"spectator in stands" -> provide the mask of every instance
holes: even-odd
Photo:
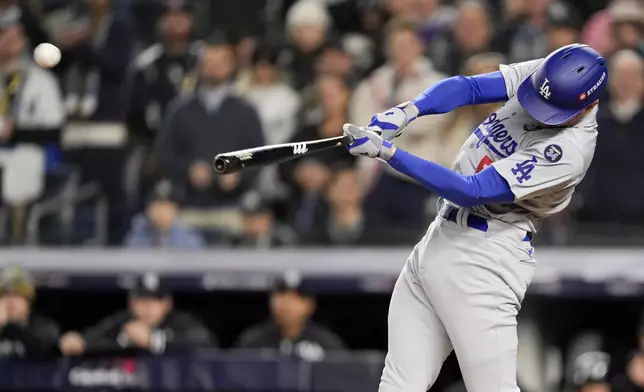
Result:
[[[251,70],[238,80],[238,88],[245,98],[252,103],[258,112],[261,121],[264,138],[267,144],[274,144],[285,143],[292,139],[295,133],[297,125],[297,116],[300,106],[300,97],[285,81],[277,62],[278,52],[269,46],[262,46],[256,50],[253,56]],[[263,169],[259,179],[259,189],[262,197],[270,199],[284,199],[287,195],[287,190],[278,177],[277,167],[273,165]]]
[[[193,74],[198,60],[198,45],[191,42],[191,36],[193,29],[193,8],[192,3],[185,0],[164,0],[164,11],[159,21],[158,33],[161,41],[144,50],[133,61],[134,73],[132,79],[132,84],[129,94],[129,103],[128,120],[131,132],[148,144],[152,142],[160,127],[163,115],[166,111],[168,104],[181,93],[192,91],[196,82],[196,75]]]
[[[350,123],[368,123],[372,115],[399,104],[420,93],[428,86],[443,79],[446,75],[436,70],[431,61],[422,56],[423,50],[422,44],[414,26],[410,24],[393,22],[388,28],[387,39],[388,61],[360,84],[354,94],[351,103]],[[381,224],[398,229],[407,229],[413,232],[421,230],[425,223],[424,213],[426,201],[430,194],[413,180],[375,161],[369,162],[363,159],[361,172],[366,188],[371,190],[366,201],[369,214]],[[403,148],[427,159],[435,160],[442,149],[439,137],[448,124],[451,115],[437,115],[424,117],[409,125],[408,133],[396,143],[403,143]],[[394,203],[395,195],[404,194],[405,203]]]
[[[87,15],[80,15],[75,25],[71,25],[59,32],[55,40],[64,52],[59,69],[63,74],[64,88],[68,113],[73,118],[96,121],[108,121],[123,120],[126,107],[124,83],[129,62],[133,49],[135,35],[131,20],[123,15],[112,12],[112,0],[86,0]]]
[[[331,74],[336,75],[346,80],[350,87],[355,87],[360,80],[355,68],[353,66],[353,61],[351,57],[344,48],[341,42],[335,41],[330,41],[322,47],[315,64],[316,75],[327,74]]]
[[[125,174],[128,169],[130,148],[128,144],[128,132],[124,122],[127,108],[127,72],[135,42],[135,28],[125,12],[114,12],[112,0],[87,0],[69,4],[65,7],[81,8],[76,15],[51,36],[62,50],[62,59],[56,70],[61,76],[69,122],[65,126],[62,139],[66,160],[81,169],[83,183],[98,182],[109,203],[108,232],[108,242],[112,245],[120,244],[126,232],[132,207],[126,197]]]
[[[586,222],[603,223],[599,226],[606,228],[605,234],[612,232],[617,235],[627,235],[615,232],[614,224],[627,225],[635,225],[641,228],[644,221],[644,184],[640,181],[632,181],[632,168],[639,165],[640,157],[644,155],[644,112],[642,108],[642,100],[644,96],[644,61],[640,55],[631,51],[625,50],[617,53],[612,57],[609,64],[612,76],[608,79],[610,99],[600,106],[598,120],[599,128],[607,131],[601,134],[601,143],[597,143],[593,162],[582,185],[583,206],[579,218]],[[607,211],[606,206],[611,206]],[[632,228],[627,230],[632,233]]]
[[[548,25],[548,18],[549,8],[554,7],[565,7],[556,0],[525,0],[521,6],[516,8],[523,10],[516,17],[506,22],[507,24],[497,33],[495,41],[495,49],[500,52],[508,55],[510,62],[528,61],[533,59],[543,57],[549,53],[548,48],[546,29]],[[513,6],[512,2],[509,1],[505,3],[507,8]],[[558,11],[560,14],[564,11]]]
[[[11,223],[13,243],[23,243],[28,209],[30,204],[42,197],[47,169],[55,169],[60,162],[60,130],[66,117],[59,85],[53,73],[32,63],[28,40],[20,23],[21,11],[17,6],[10,6],[0,10],[0,100],[0,143],[3,148],[3,158],[1,165],[4,181],[2,192],[2,201],[11,208],[12,219]],[[31,158],[22,159],[24,152],[30,154]]]
[[[325,195],[325,202],[320,204],[315,212],[315,221],[317,225],[313,226],[310,232],[304,232],[298,231],[298,235],[302,244],[325,245],[349,245],[366,244],[368,241],[367,237],[375,230],[368,220],[363,208],[363,196],[357,171],[351,168],[338,168],[333,171]]]
[[[32,357],[43,358],[55,354],[56,343],[59,335],[59,329],[55,322],[32,312],[31,307],[35,294],[35,290],[32,277],[25,271],[19,268],[9,268],[1,273],[0,278],[0,357]]]
[[[244,81],[239,88],[242,93],[255,107],[259,114],[266,143],[275,144],[288,142],[293,136],[296,130],[296,119],[300,104],[300,99],[298,95],[284,80],[277,62],[278,53],[274,48],[267,46],[261,46],[254,52],[252,60],[252,72],[248,77],[248,81]]]
[[[323,200],[323,193],[334,167],[348,165],[352,165],[354,161],[353,157],[349,157],[343,149],[331,149],[316,154],[282,164],[279,168],[283,180],[290,186],[292,193],[290,197],[291,211],[294,215],[293,220],[296,231],[308,232],[315,223],[313,219],[314,211]],[[342,134],[342,125],[349,121],[347,116],[349,97],[349,91],[346,82],[338,76],[325,74],[318,77],[314,97],[305,98],[303,125],[291,141],[295,142],[320,139],[338,136]]]
[[[38,66],[30,60],[29,45],[20,22],[20,9],[16,7],[11,7],[3,10],[0,16],[0,72],[3,76],[0,92],[0,140],[4,141],[37,143],[44,146],[52,159],[58,156],[59,133],[66,116],[59,85],[54,74],[49,71]]]
[[[254,185],[257,175],[257,171],[251,171],[215,176],[211,163],[214,156],[219,153],[255,147],[265,144],[261,123],[257,111],[244,100],[234,95],[231,80],[235,68],[233,48],[224,34],[216,33],[206,41],[202,52],[200,66],[200,76],[195,94],[177,99],[169,110],[164,127],[155,145],[155,158],[161,168],[175,184],[186,184],[185,207],[205,211],[222,207],[238,205],[242,195]]]
[[[493,31],[489,16],[484,3],[477,0],[468,0],[461,3],[458,8],[458,17],[451,31],[446,31],[429,46],[429,54],[437,69],[449,75],[457,74],[466,60],[472,55],[489,51],[492,43]]]
[[[291,43],[289,47],[283,52],[280,59],[283,66],[289,71],[294,89],[299,90],[312,83],[315,78],[315,62],[331,28],[331,20],[328,12],[323,3],[313,0],[299,0],[289,9],[286,18],[286,25],[287,35]]]
[[[171,185],[170,181],[162,181],[157,185],[147,206],[145,214],[140,214],[133,219],[132,227],[126,239],[126,246],[133,248],[159,248],[203,249],[206,243],[199,233],[183,224],[179,217],[181,198],[180,191]]]
[[[263,199],[261,193],[257,192],[249,192],[244,197],[242,202],[243,218],[243,231],[239,240],[235,245],[259,248],[267,248],[294,244],[295,240],[293,230],[276,219],[271,204],[265,199]]]
[[[621,0],[613,2],[608,9],[611,22],[611,31],[613,39],[613,51],[618,51],[624,49],[636,49],[642,51],[643,47],[644,27],[644,5],[641,1],[635,0]]]
[[[270,311],[273,318],[261,324],[250,328],[242,333],[236,345],[237,348],[246,349],[269,349],[278,350],[285,355],[294,355],[306,360],[314,361],[323,359],[327,352],[344,349],[344,345],[340,338],[325,327],[314,322],[310,319],[315,311],[315,300],[311,292],[296,274],[287,274],[278,281],[270,297]]]
[[[58,344],[63,355],[100,354],[109,354],[145,352],[159,354],[198,347],[211,346],[215,345],[215,338],[202,323],[189,314],[174,309],[171,294],[156,274],[145,274],[137,279],[134,289],[130,293],[127,311],[120,312],[108,317],[95,326],[88,329],[83,333],[69,332],[63,335]]]
[[[548,13],[548,21],[546,29],[548,46],[548,52],[551,52],[564,46],[579,42],[581,23],[580,19],[570,8],[564,7],[551,7]]]
[[[446,30],[455,22],[458,15],[454,7],[443,0],[416,0],[415,4],[416,23],[420,34],[425,44],[430,44],[434,38],[438,36]]]

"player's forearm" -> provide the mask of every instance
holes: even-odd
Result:
[[[435,163],[423,159],[397,148],[394,154],[388,162],[393,168],[417,181],[426,188],[434,192],[440,196],[462,207],[469,207],[489,203],[512,202],[515,198],[507,182],[491,167],[479,173],[469,176],[462,175]]]
[[[459,107],[467,105],[497,102],[507,100],[507,93],[504,79],[500,71],[496,72],[472,76],[456,76],[445,79],[431,86],[410,102],[419,109],[419,116],[434,114],[446,113]]]

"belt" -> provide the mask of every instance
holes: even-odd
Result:
[[[489,227],[487,219],[483,217],[470,213],[467,217],[466,225],[471,228],[484,232],[487,232]],[[453,222],[457,223],[457,217],[459,210],[459,208],[446,204],[439,210],[438,215],[444,219]],[[526,236],[524,237],[523,241],[531,241],[533,236],[533,232],[526,232]]]

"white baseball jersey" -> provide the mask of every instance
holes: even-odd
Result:
[[[503,221],[527,231],[536,232],[537,221],[562,210],[569,204],[576,185],[581,182],[592,160],[597,136],[596,107],[586,114],[581,121],[572,127],[548,129],[540,129],[535,121],[522,107],[515,96],[521,82],[528,78],[544,59],[508,65],[502,65],[500,69],[504,78],[509,99],[505,105],[492,114],[477,128],[460,149],[452,169],[464,175],[472,175],[489,166],[494,166],[498,173],[505,178],[515,196],[514,203],[480,205],[473,208],[474,213]]]

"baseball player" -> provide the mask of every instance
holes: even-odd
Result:
[[[517,325],[516,317],[536,266],[531,240],[539,221],[564,209],[591,163],[597,136],[597,104],[608,78],[606,62],[595,50],[585,45],[574,44],[560,49],[543,59],[501,66],[500,71],[470,77],[458,76],[446,79],[430,87],[416,98],[375,116],[366,128],[345,123],[344,132],[355,139],[347,148],[352,155],[379,158],[440,196],[438,216],[409,257],[396,283],[391,300],[388,319],[388,352],[379,392],[425,392],[435,382],[443,362],[453,349],[456,353],[467,390],[471,392],[519,392],[516,379]],[[448,112],[461,105],[507,102],[483,122],[464,143],[451,170],[396,148],[391,140],[400,135],[406,125],[419,116]]]

